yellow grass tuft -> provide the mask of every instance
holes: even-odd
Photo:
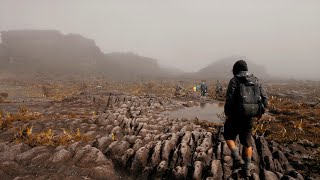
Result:
[[[43,145],[50,146],[54,146],[67,145],[76,142],[82,141],[86,142],[92,139],[91,138],[84,135],[80,132],[79,128],[77,128],[75,132],[69,129],[62,129],[63,133],[58,135],[55,135],[54,131],[51,129],[36,133],[33,133],[32,128],[34,127],[30,126],[32,127],[26,127],[18,129],[15,136],[15,141],[19,143],[19,142],[23,142],[31,146],[32,147]]]

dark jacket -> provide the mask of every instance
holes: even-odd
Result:
[[[241,95],[240,97],[240,82],[244,83],[245,82],[249,80],[253,81],[254,82],[259,85],[261,93],[261,97],[263,105],[267,108],[268,102],[268,98],[265,90],[262,86],[258,79],[255,76],[251,75],[246,71],[242,71],[236,75],[230,80],[227,91],[226,98],[225,106],[224,107],[225,115],[229,117],[234,116],[239,116],[238,112],[237,107],[239,107]]]
[[[201,84],[201,87],[200,88],[202,92],[207,92],[208,87],[207,86],[206,84]]]

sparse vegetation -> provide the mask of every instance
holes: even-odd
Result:
[[[93,80],[85,79],[80,82],[74,81],[66,81],[36,82],[20,85],[27,88],[22,92],[24,97],[36,98],[40,103],[44,101],[48,102],[45,108],[40,108],[42,113],[37,113],[33,108],[40,109],[32,98],[32,103],[27,102],[14,108],[15,110],[2,109],[0,112],[0,128],[2,132],[9,132],[8,135],[16,143],[25,143],[31,147],[42,146],[50,146],[54,147],[63,145],[67,146],[76,142],[87,142],[92,140],[89,131],[93,131],[99,134],[107,129],[96,126],[95,119],[96,115],[104,112],[107,107],[103,104],[108,102],[108,98],[102,97],[111,94],[123,93],[130,95],[142,96],[137,98],[149,97],[152,99],[158,99],[153,97],[162,97],[158,104],[179,101],[187,102],[189,101],[198,102],[197,92],[193,92],[193,87],[201,81],[177,81],[172,80],[162,81],[115,82],[97,78]],[[253,130],[255,134],[265,137],[268,141],[273,140],[282,145],[293,144],[302,141],[307,143],[307,147],[315,149],[319,147],[319,126],[320,110],[316,103],[310,103],[305,99],[297,99],[275,95],[280,89],[273,89],[269,88],[269,92],[274,96],[270,96],[269,115],[264,116],[261,120],[257,120]],[[319,158],[315,158],[320,154],[315,154],[309,159],[304,159],[303,164],[295,167],[302,174],[307,176],[318,172],[309,170],[313,167],[318,167]],[[217,133],[217,128],[222,125],[206,121],[192,120],[193,126],[186,126],[184,130],[191,131],[194,126],[202,128],[208,132]],[[106,143],[110,143],[108,139],[111,138],[111,142],[117,141],[121,141],[122,134],[117,130],[111,133],[112,127],[107,134]],[[211,101],[219,99],[215,94],[215,81],[207,81],[209,88],[209,97],[205,98]],[[175,96],[175,86],[177,82],[184,88],[179,96]],[[216,115],[223,123],[225,120],[226,116],[222,113]],[[112,101],[119,101],[118,96],[113,95]],[[137,109],[133,108],[132,113],[142,113]],[[307,99],[319,98],[315,95],[313,96],[308,96]],[[299,170],[300,166],[307,170]],[[8,105],[14,105],[14,100]],[[281,88],[281,92],[286,91]],[[10,94],[10,98],[15,97]],[[43,94],[47,94],[45,98]]]
[[[63,133],[57,134],[56,135],[52,129],[45,130],[41,132],[34,133],[33,130],[33,126],[27,126],[27,127],[16,129],[16,133],[14,137],[14,138],[17,143],[19,142],[23,142],[27,144],[32,147],[39,146],[39,145],[54,146],[67,145],[72,143],[81,141],[86,142],[90,140],[91,140],[91,138],[82,134],[78,127],[76,130],[68,129],[62,129]]]
[[[262,126],[264,130],[268,135],[267,137],[281,143],[289,142],[293,142],[304,139],[310,140],[320,146],[320,137],[318,133],[320,130],[320,126],[314,126],[313,124],[319,121],[320,115],[320,108],[315,108],[301,102],[296,102],[287,98],[279,98],[274,96],[270,98],[270,112],[272,113],[274,120],[264,122]]]
[[[27,121],[40,119],[42,115],[37,113],[33,113],[28,111],[28,107],[24,105],[22,106],[20,106],[18,112],[16,113],[7,112],[4,110],[0,110],[0,129],[3,129],[10,128],[12,123],[16,121],[22,121],[26,122]]]

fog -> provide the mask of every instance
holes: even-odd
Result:
[[[103,0],[99,1],[77,0],[30,0],[26,1],[16,0],[0,0],[0,31],[16,29],[52,29],[59,30],[65,33],[78,33],[86,37],[93,39],[103,52],[133,52],[145,56],[157,59],[162,66],[173,66],[188,72],[196,71],[215,61],[229,56],[242,57],[267,67],[268,72],[272,75],[299,78],[318,79],[320,75],[319,67],[320,63],[320,0],[286,0],[252,1],[244,0],[240,1],[186,0],[177,1],[171,0]]]

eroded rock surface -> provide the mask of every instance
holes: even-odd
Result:
[[[222,179],[242,179],[242,171],[231,171],[232,161],[230,152],[222,136],[223,128],[217,126],[206,128],[186,119],[171,119],[160,116],[160,110],[171,110],[175,108],[183,107],[183,103],[153,96],[145,96],[139,97],[120,94],[107,94],[96,96],[83,95],[63,102],[68,104],[95,97],[95,102],[99,97],[99,102],[106,110],[94,119],[68,119],[58,120],[53,123],[49,121],[43,121],[33,125],[39,129],[48,125],[54,132],[59,133],[63,127],[68,126],[81,129],[81,132],[86,133],[93,138],[88,142],[75,142],[71,144],[57,147],[41,146],[31,147],[23,143],[17,144],[8,142],[0,144],[0,175],[5,178],[28,179],[66,179],[70,178],[85,179],[119,179],[123,176],[130,179],[211,179],[215,180]],[[264,137],[253,137],[252,141],[254,152],[252,163],[251,179],[303,179],[301,175],[294,169],[287,159],[304,150],[298,145],[289,148],[272,142],[268,142]]]

